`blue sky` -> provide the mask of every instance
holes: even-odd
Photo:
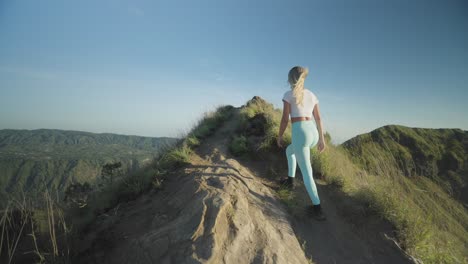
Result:
[[[184,1],[124,1],[116,0],[76,1],[23,1],[1,0],[0,8],[0,128],[30,129],[51,128],[152,136],[181,136],[206,112],[221,104],[241,105],[257,94],[281,108],[283,93],[289,88],[286,83],[288,70],[295,65],[307,66],[310,72],[305,85],[318,96],[325,130],[331,133],[333,141],[337,143],[387,124],[399,124],[414,127],[468,129],[468,2],[460,0],[388,1],[381,0],[333,1],[246,1],[242,0]]]

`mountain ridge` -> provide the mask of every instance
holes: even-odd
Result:
[[[347,222],[343,220],[337,207],[340,200],[333,196],[325,194],[327,187],[320,184],[318,188],[323,195],[322,200],[325,205],[324,209],[329,218],[326,222],[320,223],[307,216],[306,211],[301,211],[293,215],[281,201],[275,191],[280,187],[268,177],[269,160],[248,160],[236,158],[229,153],[229,143],[237,128],[240,108],[234,108],[233,117],[229,119],[209,137],[205,138],[192,154],[187,164],[180,169],[176,169],[165,179],[166,185],[160,192],[147,192],[133,201],[119,204],[119,210],[100,218],[88,228],[89,232],[79,241],[80,249],[79,262],[94,263],[282,263],[309,264],[315,261],[321,262],[400,263],[411,263],[410,259],[391,240],[376,232],[389,232],[382,227],[369,222],[367,234],[358,232]],[[303,204],[311,203],[302,184],[298,181],[298,198]],[[355,207],[349,201],[346,208]]]
[[[82,136],[93,137],[97,139],[102,138],[101,140],[107,140],[118,137],[129,139],[138,139],[141,141],[158,139],[159,140],[172,140],[176,138],[170,137],[154,137],[133,135],[129,135],[105,132],[101,133],[97,133],[78,130],[47,129],[0,129],[0,147],[5,144],[12,143],[22,144],[33,143],[67,144],[76,144],[76,141],[62,141],[66,138],[63,137],[70,136],[75,137]],[[55,140],[57,139],[51,136],[62,136],[62,140],[58,142],[52,142],[49,140],[53,139]],[[39,136],[44,136],[43,133],[44,132],[46,137],[40,139],[43,141],[37,142]]]
[[[133,171],[145,164],[151,162],[153,158],[157,156],[159,151],[180,139],[166,137],[156,138],[122,135],[110,133],[95,133],[83,131],[52,129],[20,130],[10,129],[2,129],[0,133],[0,196],[7,193],[32,192],[42,191],[48,188],[63,191],[70,183],[94,183],[100,173],[102,166],[108,163],[121,161],[123,172]]]
[[[370,132],[358,135],[342,143],[343,148],[347,149],[350,155],[357,163],[362,165],[366,169],[371,171],[376,170],[378,165],[373,160],[376,153],[383,156],[389,154],[394,157],[386,157],[389,161],[394,159],[403,174],[409,177],[419,175],[427,177],[444,187],[448,193],[452,195],[468,206],[468,131],[460,129],[440,128],[421,128],[398,125],[386,125],[375,129]],[[371,152],[375,152],[374,155],[366,155]]]
[[[67,226],[72,226],[74,233],[71,247],[62,246],[59,252],[79,263],[308,263],[467,263],[468,214],[465,208],[446,194],[439,186],[426,176],[404,176],[391,162],[392,153],[374,143],[360,153],[348,153],[344,147],[330,144],[331,136],[326,132],[327,149],[319,154],[316,148],[310,148],[314,177],[327,221],[317,223],[305,210],[311,202],[298,170],[294,191],[279,185],[278,179],[287,176],[287,164],[284,149],[277,146],[276,141],[282,111],[261,98],[256,96],[240,107],[224,106],[205,114],[184,138],[144,169],[119,180],[104,189],[89,193],[79,187],[71,197],[79,198],[67,214]],[[285,147],[291,140],[290,130],[286,129],[284,136]],[[418,143],[417,135],[409,139]],[[30,250],[25,246],[18,254]],[[454,144],[455,155],[460,148]],[[46,247],[40,251],[48,252]]]

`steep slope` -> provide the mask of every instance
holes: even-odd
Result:
[[[468,132],[460,129],[441,129],[415,128],[398,125],[387,125],[364,134],[359,135],[343,143],[342,146],[347,149],[356,162],[361,164],[367,171],[375,171],[378,169],[373,161],[376,154],[390,158],[396,158],[397,163],[402,173],[407,176],[420,175],[427,177],[444,187],[447,192],[467,206],[468,203]]]
[[[165,146],[173,143],[177,139],[171,138],[156,138],[120,135],[107,133],[98,134],[79,131],[69,131],[49,129],[27,130],[16,130],[6,129],[0,131],[0,193],[19,193],[24,191],[30,193],[43,191],[45,188],[63,190],[72,182],[88,182],[92,183],[99,174],[102,166],[108,162],[121,161],[124,171],[131,171],[150,161]]]
[[[168,178],[162,191],[155,193],[147,193],[135,200],[118,206],[102,216],[91,226],[81,242],[80,255],[76,263],[311,263],[311,261],[318,263],[408,263],[409,259],[384,234],[392,235],[389,226],[370,216],[366,219],[360,215],[361,222],[349,221],[343,217],[349,213],[359,215],[361,211],[349,212],[350,208],[359,208],[334,189],[327,186],[319,186],[325,210],[329,218],[327,222],[317,222],[304,215],[292,215],[279,198],[275,190],[279,187],[266,178],[268,161],[244,161],[242,165],[228,153],[227,147],[236,127],[239,109],[235,109],[235,115],[199,147],[191,158],[191,163]],[[301,199],[307,199],[304,186],[300,186],[297,190]]]

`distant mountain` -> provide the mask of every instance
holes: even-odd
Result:
[[[367,133],[359,135],[341,144],[345,149],[349,150],[350,155],[355,161],[363,166],[370,171],[378,169],[373,161],[375,158],[375,153],[382,153],[382,155],[392,155],[397,161],[399,167],[405,176],[420,175],[428,177],[440,184],[451,194],[456,198],[467,204],[468,200],[467,186],[468,182],[468,132],[460,129],[443,129],[413,128],[400,125],[387,125]]]
[[[63,191],[69,183],[86,181],[92,183],[100,173],[102,166],[107,163],[121,161],[124,171],[131,171],[152,160],[163,147],[176,142],[177,138],[161,137],[151,137],[131,136],[106,133],[99,134],[79,131],[69,131],[52,129],[20,130],[5,129],[0,131],[0,194],[23,191],[28,192],[40,191],[46,188],[56,188]]]

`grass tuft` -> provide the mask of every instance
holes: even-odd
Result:
[[[190,146],[199,141],[213,134],[219,126],[223,124],[232,114],[233,106],[229,105],[219,106],[213,111],[206,112],[188,134],[184,143]]]
[[[235,135],[231,141],[229,145],[229,149],[233,155],[238,156],[242,156],[249,152],[249,150],[247,140],[243,135],[239,136]]]
[[[187,146],[183,145],[184,146],[177,147],[164,154],[161,160],[160,166],[165,169],[174,169],[177,167],[185,165],[190,163],[190,156],[192,155],[193,151],[192,149]]]
[[[56,196],[51,194],[46,190],[37,197],[33,198],[24,196],[20,199],[9,197],[6,207],[1,211],[0,218],[0,259],[8,263],[14,263],[20,258],[24,263],[70,263],[70,252],[69,241],[70,229],[64,217],[64,210],[60,204]]]

